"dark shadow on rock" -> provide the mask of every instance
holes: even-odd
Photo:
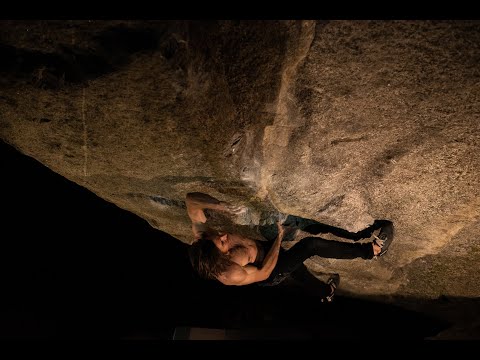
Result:
[[[40,88],[49,89],[58,89],[65,85],[80,84],[111,73],[126,65],[132,61],[132,55],[142,52],[152,51],[158,48],[165,32],[163,28],[151,29],[135,29],[122,26],[117,26],[105,30],[92,38],[88,49],[72,46],[59,45],[59,52],[49,53],[1,44],[0,45],[0,86],[11,86],[15,83],[28,83]],[[171,41],[162,47],[166,56],[171,57],[175,49],[170,45]]]

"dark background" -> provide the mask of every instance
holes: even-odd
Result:
[[[9,145],[0,142],[1,171],[2,237],[0,244],[0,273],[1,289],[0,312],[0,339],[62,338],[75,339],[84,338],[138,340],[144,339],[163,340],[172,339],[175,327],[202,327],[224,329],[240,329],[243,334],[261,338],[368,338],[380,332],[404,338],[420,339],[434,335],[444,328],[445,324],[395,306],[338,297],[330,304],[321,304],[315,297],[297,292],[294,288],[258,288],[254,286],[228,287],[212,281],[201,280],[193,272],[186,256],[187,245],[149,226],[146,221],[99,198],[91,192],[53,172],[32,158],[22,154]]]

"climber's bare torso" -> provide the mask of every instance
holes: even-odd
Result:
[[[254,263],[257,257],[258,251],[257,243],[253,240],[242,236],[238,234],[234,234],[226,233],[227,239],[227,245],[229,249],[227,253],[229,254],[231,261],[232,261],[243,267],[244,266]]]
[[[209,209],[219,211],[225,211],[235,215],[245,211],[245,208],[220,201],[206,194],[200,193],[188,193],[186,198],[187,212],[192,222],[192,230],[197,241],[212,241],[219,250],[219,251],[228,256],[230,264],[227,268],[216,276],[219,281],[226,285],[246,285],[266,280],[272,272],[277,262],[281,241],[283,237],[283,229],[279,222],[277,224],[279,233],[268,252],[263,258],[259,266],[254,265],[259,252],[256,241],[236,233],[221,233],[214,231],[207,226],[207,219],[204,210]]]

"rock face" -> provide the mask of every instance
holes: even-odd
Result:
[[[387,255],[375,261],[312,258],[306,262],[312,272],[340,272],[343,292],[362,295],[387,295],[433,298],[440,296],[479,297],[480,220],[480,23],[476,21],[317,21],[220,21],[216,22],[172,21],[1,21],[0,138],[64,176],[147,221],[153,226],[187,243],[193,240],[184,202],[186,192],[197,191],[249,207],[248,216],[235,221],[241,225],[255,225],[273,220],[267,215],[279,211],[353,231],[361,230],[377,219],[391,219],[396,225],[396,239]]]

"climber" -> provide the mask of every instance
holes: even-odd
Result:
[[[311,274],[303,263],[307,259],[315,255],[326,258],[345,259],[353,259],[357,258],[370,259],[385,254],[393,239],[394,228],[392,222],[387,220],[378,220],[370,227],[357,233],[352,233],[339,229],[343,237],[355,240],[372,236],[376,239],[369,243],[343,242],[328,240],[317,237],[305,237],[300,240],[288,250],[284,250],[281,245],[285,237],[294,238],[299,229],[281,222],[277,222],[278,234],[273,242],[253,240],[236,233],[225,233],[214,230],[207,225],[206,209],[227,212],[231,214],[240,214],[247,209],[218,200],[206,194],[196,192],[187,194],[186,199],[187,212],[192,222],[192,228],[195,238],[189,249],[189,255],[193,268],[205,279],[215,279],[226,285],[246,285],[255,283],[262,286],[278,285],[286,279],[290,277],[308,286],[320,283],[324,286],[316,286],[315,290],[322,300],[328,302],[332,300],[340,279],[338,274],[333,274],[326,283],[320,282],[315,276]],[[378,236],[373,235],[373,231],[380,229]],[[334,227],[326,226],[332,234]],[[309,232],[308,227],[302,230]]]

